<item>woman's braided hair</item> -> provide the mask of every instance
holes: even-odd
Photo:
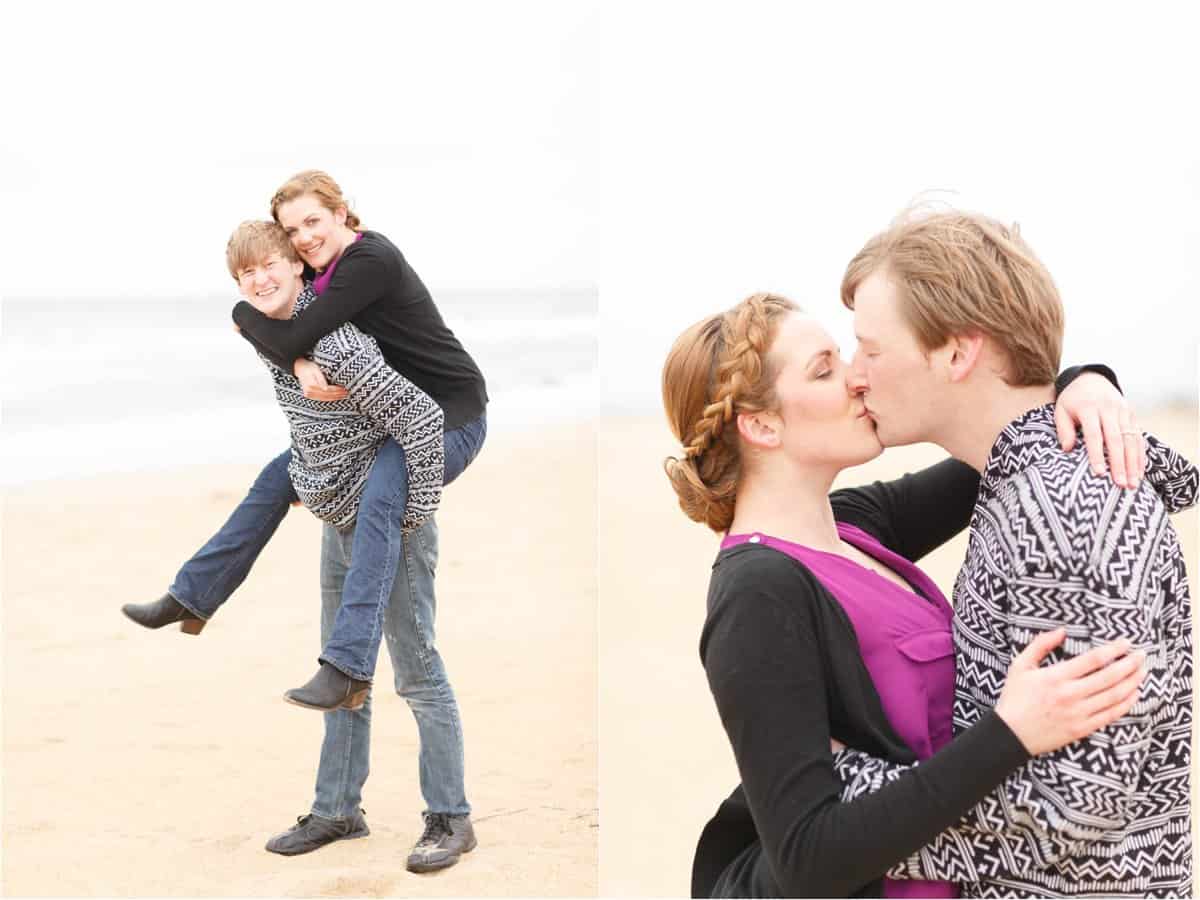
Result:
[[[774,390],[775,373],[766,359],[782,316],[799,308],[787,298],[767,292],[751,295],[729,311],[698,322],[678,337],[665,362],[662,385],[664,406],[673,432],[684,448],[681,458],[667,457],[663,466],[685,514],[719,532],[727,531],[732,521],[741,468],[736,419],[739,413],[754,413],[774,408],[776,401]]]

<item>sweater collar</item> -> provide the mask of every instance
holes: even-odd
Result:
[[[1005,426],[991,449],[981,477],[981,485],[993,488],[1003,481],[1036,463],[1050,453],[1062,452],[1058,439],[1054,416],[1054,404],[1047,404],[1028,411]]]

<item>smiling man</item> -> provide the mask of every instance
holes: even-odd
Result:
[[[870,240],[847,266],[842,285],[842,302],[853,311],[859,345],[852,376],[885,446],[930,440],[982,473],[966,558],[954,589],[956,659],[955,731],[965,731],[994,706],[1011,660],[1037,633],[1065,625],[1064,655],[1073,656],[1109,641],[1126,637],[1147,654],[1147,674],[1137,703],[1125,718],[1059,751],[1034,758],[954,827],[888,873],[891,877],[959,881],[966,896],[1189,896],[1192,890],[1190,788],[1192,681],[1191,611],[1184,562],[1168,515],[1195,503],[1199,473],[1192,465],[1149,436],[1148,481],[1122,488],[1097,471],[1082,446],[1066,452],[1058,445],[1052,400],[1063,335],[1063,309],[1052,278],[1015,229],[985,217],[953,211],[906,218]],[[848,799],[898,776],[904,770],[848,749],[836,758]],[[1143,439],[1127,420],[1119,424],[1132,460]]]
[[[380,446],[390,436],[404,448],[409,486],[404,524],[409,529],[418,527],[437,510],[443,481],[442,410],[425,392],[388,366],[375,339],[347,323],[316,342],[311,359],[336,384],[346,387],[346,399],[318,402],[305,397],[299,380],[259,351],[272,376],[277,401],[289,423],[293,447],[288,473],[300,499],[315,516],[342,530],[353,525],[366,480]],[[303,267],[283,229],[272,221],[249,221],[237,227],[228,244],[227,264],[246,300],[270,320],[292,320],[317,298],[315,291],[302,280]]]

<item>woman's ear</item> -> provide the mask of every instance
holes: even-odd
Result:
[[[752,446],[763,449],[771,449],[779,446],[781,442],[781,430],[782,422],[777,415],[767,412],[757,412],[755,413],[741,413],[737,415],[737,426],[738,432],[742,439]]]

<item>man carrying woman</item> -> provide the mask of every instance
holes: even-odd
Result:
[[[370,686],[381,639],[387,633],[399,692],[412,709],[421,736],[420,773],[426,804],[424,832],[407,860],[411,871],[429,871],[451,865],[475,844],[464,787],[462,734],[457,705],[433,638],[436,527],[431,516],[416,528],[432,497],[411,475],[405,447],[390,438],[381,444],[363,484],[353,531],[338,531],[328,523],[322,547],[322,650],[318,672],[305,686],[286,692],[291,702],[325,711],[325,734],[313,811],[267,845],[269,850],[286,854],[305,853],[333,840],[367,834],[358,803],[368,770]],[[376,341],[386,365],[432,398],[443,414],[444,483],[454,480],[476,456],[486,435],[486,389],[477,367],[442,320],[427,290],[397,248],[380,233],[363,230],[336,184],[326,173],[307,170],[288,180],[272,198],[272,215],[312,274],[316,298],[289,318],[273,318],[246,301],[235,307],[234,318],[244,337],[283,373],[292,373],[308,401],[344,399],[346,390],[330,386],[318,365],[306,358],[324,337],[351,323]],[[294,501],[294,447],[269,463],[226,524],[178,573],[167,594],[156,603],[125,606],[126,615],[151,628],[178,621],[195,634],[240,584]],[[328,374],[353,385],[362,383],[363,369],[350,364]]]

